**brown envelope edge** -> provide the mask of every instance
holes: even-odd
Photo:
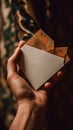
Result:
[[[40,29],[32,36],[33,37],[29,39],[26,43],[26,44],[31,46],[45,51],[56,55],[60,57],[63,57],[65,60],[65,64],[69,62],[70,60],[70,58],[67,53],[68,51],[68,47],[55,47],[55,43],[53,39],[49,36],[41,29]]]

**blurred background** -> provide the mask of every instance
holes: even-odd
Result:
[[[55,86],[51,92],[49,96],[49,106],[48,111],[47,126],[46,124],[47,130],[73,130],[73,1],[71,0],[67,1],[65,0],[58,1],[60,0],[15,0],[1,0],[0,3],[0,130],[7,130],[9,127],[16,113],[17,107],[16,100],[11,91],[9,86],[7,82],[7,68],[6,70],[7,62],[8,58],[11,56],[17,46],[19,41],[23,39],[23,40],[27,41],[39,28],[42,28],[50,37],[54,39],[55,43],[55,46],[67,46],[68,48],[68,53],[71,59],[71,62],[67,64],[65,68],[64,69],[64,75],[61,81],[58,82]]]

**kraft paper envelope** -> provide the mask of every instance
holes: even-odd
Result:
[[[24,45],[21,49],[22,51],[22,55],[21,59],[20,64],[21,67],[23,72],[27,78],[30,83],[31,83],[35,90],[36,89],[37,89],[42,85],[50,78],[59,70],[64,66],[64,58],[62,57],[57,56],[53,54],[47,52],[43,50],[38,49],[28,45]]]

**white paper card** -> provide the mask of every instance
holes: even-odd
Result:
[[[57,56],[53,54],[48,53],[42,50],[32,47],[28,45],[24,45],[21,49],[23,54],[20,62],[21,63],[21,67],[23,72],[26,76],[29,81],[35,89],[37,89],[42,85],[50,78],[59,70],[64,66],[64,58]]]

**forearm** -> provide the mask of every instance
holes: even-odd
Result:
[[[42,116],[42,113],[41,115],[39,108],[38,110],[36,106],[33,106],[33,107],[28,104],[27,106],[21,105],[18,107],[18,110],[14,120],[9,130],[38,130],[36,129],[41,130],[42,130],[44,119]]]
[[[25,105],[23,104],[19,106],[18,107],[17,113],[11,125],[9,130],[25,130],[26,126],[27,123],[31,114],[31,110],[29,105],[26,106],[26,103]]]

